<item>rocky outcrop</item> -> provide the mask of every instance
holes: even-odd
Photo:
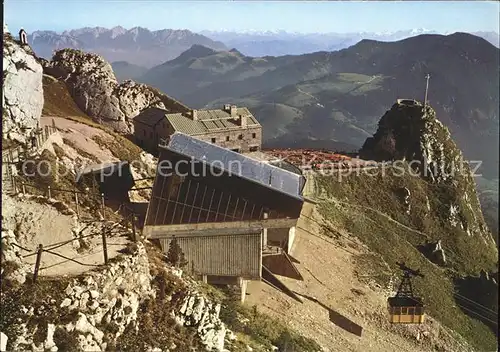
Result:
[[[2,265],[1,270],[1,275],[2,281],[7,280],[15,284],[24,284],[26,280],[26,274],[30,269],[22,260],[21,250],[16,239],[14,231],[5,229],[2,229],[1,250],[1,261]]]
[[[406,214],[409,215],[411,210],[410,196],[411,194],[410,190],[406,187],[404,187],[399,190],[400,197],[402,201],[405,211]]]
[[[221,306],[220,304],[214,304],[198,293],[194,292],[190,292],[185,297],[179,312],[174,312],[173,314],[176,321],[179,325],[192,327],[196,328],[198,335],[208,351],[223,351],[226,334],[226,327],[219,317]]]
[[[133,248],[129,248],[130,254],[122,257],[107,267],[105,271],[92,272],[81,278],[72,280],[65,290],[65,297],[56,307],[34,308],[23,307],[24,315],[23,321],[28,321],[34,314],[43,315],[44,311],[59,309],[59,315],[74,317],[71,321],[63,323],[59,321],[48,322],[45,342],[40,347],[35,344],[33,337],[36,330],[29,330],[25,324],[21,324],[19,331],[24,332],[17,336],[9,336],[9,339],[15,339],[9,344],[10,350],[21,350],[31,345],[31,350],[58,351],[57,347],[54,341],[54,331],[59,328],[76,337],[79,348],[84,351],[106,351],[107,344],[120,336],[128,325],[136,321],[140,302],[149,297],[154,297],[155,293],[151,286],[151,277],[149,271],[149,263],[145,248],[142,244],[138,244]],[[104,329],[112,325],[113,329]]]
[[[151,309],[166,310],[172,319],[172,323],[193,329],[207,351],[224,351],[225,342],[236,338],[220,319],[221,304],[213,301],[197,291],[196,282],[189,278],[182,278],[182,271],[167,265],[161,265],[161,270],[176,278],[172,283],[178,288],[167,297],[157,298],[158,291],[151,273],[151,263],[144,245],[139,242],[130,244],[126,249],[123,256],[114,258],[108,266],[102,269],[89,272],[77,278],[69,279],[66,287],[57,292],[57,299],[46,299],[42,302],[34,302],[32,306],[23,302],[15,316],[16,325],[6,332],[9,339],[9,350],[55,351],[68,348],[68,343],[72,343],[71,350],[93,351],[102,351],[118,349],[121,336],[127,329],[141,333],[139,322],[144,321],[144,315],[152,314]],[[17,262],[16,269],[22,268],[22,258],[11,250],[13,234],[2,233],[2,270],[4,270],[4,261]],[[175,345],[160,345],[151,346],[151,350],[164,352],[176,349]],[[28,323],[36,318],[39,324]],[[145,305],[146,300],[154,302],[150,305]],[[68,342],[60,340],[63,338],[72,340]],[[43,331],[42,340],[39,331]]]
[[[471,166],[464,159],[460,150],[452,139],[449,131],[436,117],[434,108],[417,103],[411,104],[396,103],[379,121],[378,129],[374,135],[366,140],[360,152],[361,158],[379,161],[390,161],[401,160],[405,161],[411,170],[426,181],[442,190],[439,195],[441,203],[447,210],[443,212],[443,217],[448,217],[448,224],[452,227],[462,230],[469,235],[479,235],[489,242],[493,240],[484,220],[476,192]]]
[[[9,34],[4,34],[3,59],[3,83],[2,106],[2,125],[4,138],[16,140],[25,143],[28,137],[37,126],[42,112],[44,101],[42,81],[43,71],[42,67],[32,53],[31,49],[27,46],[22,46],[12,39]]]
[[[147,107],[157,107],[174,112],[184,112],[189,110],[187,107],[155,89],[145,85],[128,80],[119,84],[113,72],[111,65],[99,55],[88,53],[73,49],[64,49],[56,52],[51,62],[44,62],[44,72],[52,76],[65,81],[70,93],[80,109],[95,119],[116,129],[123,132],[133,132],[133,126],[131,120]]]
[[[0,332],[0,352],[5,352],[6,350],[7,343],[8,341],[8,337],[2,332]]]
[[[423,245],[419,246],[420,251],[432,262],[440,266],[446,266],[447,264],[446,254],[442,245],[442,241],[438,240],[437,242],[427,242]]]

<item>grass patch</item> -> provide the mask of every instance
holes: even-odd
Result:
[[[51,77],[44,75],[43,78],[44,104],[42,112],[42,116],[56,116],[60,117],[75,116],[90,119],[77,105],[69,93],[66,85],[64,81],[55,80]]]
[[[94,136],[93,139],[96,143],[104,149],[109,149],[113,155],[120,160],[125,161],[131,162],[136,160],[140,160],[140,155],[143,150],[132,142],[126,138],[122,137],[118,139],[116,138],[114,139],[106,138],[102,136]]]
[[[36,284],[30,284],[30,278],[23,286],[12,288],[3,289],[0,295],[1,304],[0,325],[0,330],[9,337],[7,350],[12,350],[11,344],[21,333],[21,322],[26,323],[28,331],[35,332],[33,336],[35,344],[40,344],[45,340],[49,323],[65,324],[73,320],[75,312],[70,313],[59,308],[60,305],[65,296],[64,292],[70,281],[69,279],[59,278],[56,280],[51,280],[40,276]],[[34,307],[34,314],[30,316],[23,311],[30,307]]]
[[[74,149],[74,150],[78,152],[79,155],[92,161],[96,163],[100,162],[99,161],[99,159],[95,156],[87,152],[80,148],[72,141],[66,138],[63,138],[63,142],[67,145]],[[57,150],[56,153],[57,155]]]
[[[258,312],[256,306],[250,307],[241,304],[234,299],[226,298],[220,313],[221,319],[234,333],[246,335],[263,347],[268,351],[273,346],[277,346],[279,351],[311,352],[316,351],[321,351],[321,347],[313,340],[304,337],[296,332],[291,330],[284,324],[262,313]]]
[[[469,236],[461,229],[452,226],[448,220],[449,216],[449,201],[454,202],[458,199],[458,195],[462,190],[456,190],[447,185],[436,185],[428,183],[417,177],[411,176],[408,171],[401,175],[401,171],[391,168],[386,168],[384,177],[379,170],[378,176],[372,176],[365,174],[343,176],[341,182],[336,181],[336,177],[320,176],[315,178],[317,188],[323,192],[326,199],[334,198],[352,205],[358,206],[357,210],[367,214],[372,218],[377,220],[382,217],[377,211],[412,229],[420,231],[425,235],[410,231],[402,232],[402,237],[415,246],[424,243],[426,239],[433,241],[441,240],[444,248],[448,255],[450,267],[464,275],[473,275],[479,273],[482,269],[490,271],[497,267],[498,254],[493,245],[487,244],[481,239],[476,236]],[[404,187],[408,188],[411,194],[410,198],[411,210],[409,216],[404,212],[405,208],[400,195],[400,190]],[[471,202],[473,207],[479,209],[479,205]],[[470,252],[476,254],[471,257]],[[427,205],[431,206],[429,211]]]
[[[161,251],[152,245],[146,245],[148,250],[148,255],[150,263],[150,272],[153,278],[152,284],[156,292],[156,298],[147,300],[139,307],[137,323],[137,329],[130,324],[122,335],[113,343],[109,343],[109,351],[146,351],[150,346],[163,348],[175,345],[177,350],[182,351],[189,351],[193,349],[197,351],[205,350],[198,337],[196,330],[181,326],[177,324],[170,314],[172,310],[178,309],[183,300],[187,289],[180,279],[169,272],[165,269],[165,263]]]

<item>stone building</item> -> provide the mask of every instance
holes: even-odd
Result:
[[[153,152],[158,151],[158,145],[162,139],[167,140],[174,132],[180,132],[204,141],[238,152],[260,151],[262,142],[262,127],[256,119],[247,108],[226,104],[222,109],[202,110],[193,110],[183,113],[170,113],[158,108],[150,108],[146,109],[134,118],[134,133],[136,141],[140,146]]]

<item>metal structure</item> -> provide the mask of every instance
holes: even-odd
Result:
[[[424,277],[418,270],[414,270],[408,267],[403,263],[397,263],[403,272],[403,276],[397,292],[395,296],[388,299],[389,320],[391,323],[404,324],[420,324],[424,322],[424,305],[422,299],[414,295],[412,283],[411,281],[412,277]]]
[[[177,242],[188,262],[187,267],[184,269],[193,274],[199,273],[203,275],[216,276],[227,276],[242,277],[246,279],[258,280],[261,276],[262,257],[261,252],[262,240],[260,232],[252,234],[231,235],[223,236],[198,236],[184,237],[176,236]],[[162,247],[166,251],[168,251],[172,238],[160,239]]]
[[[159,146],[161,150],[158,171],[154,184],[145,224],[147,226],[253,221],[263,220],[266,212],[269,219],[295,219],[299,217],[303,201],[301,193],[306,179],[301,175],[250,158],[243,155],[180,133],[175,133],[167,145]]]
[[[429,84],[430,74],[428,74],[425,76],[426,80],[426,88],[425,92],[424,107],[427,106],[427,102],[428,92]]]
[[[407,267],[404,263],[397,263],[403,271],[403,276],[397,292],[396,297],[407,297],[414,298],[413,289],[411,278],[414,276],[424,277],[420,272]]]

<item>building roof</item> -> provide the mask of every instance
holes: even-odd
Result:
[[[168,145],[164,146],[160,145],[160,148],[165,148],[170,151],[183,156],[191,158],[196,161],[205,163],[215,168],[228,172],[232,175],[257,183],[263,186],[303,201],[302,192],[305,182],[305,178],[301,175],[291,172],[262,161],[257,160],[219,146],[192,137],[185,134],[176,132],[170,138]]]
[[[239,116],[247,116],[247,127],[260,127],[260,124],[247,108],[241,107],[237,109],[237,116],[232,119],[230,113],[221,109],[207,110],[197,110],[197,120],[193,120],[191,116],[181,113],[166,114],[167,119],[173,127],[175,131],[191,135],[204,134],[208,132],[221,131],[225,130],[241,128],[239,122]]]
[[[298,167],[289,162],[279,158],[271,154],[260,151],[254,152],[248,152],[240,153],[249,157],[269,164],[294,173],[301,175],[303,174],[302,170]]]
[[[109,176],[118,171],[120,175],[123,173],[130,173],[130,170],[128,161],[121,161],[117,162],[97,163],[88,166],[84,169],[78,172],[76,178],[76,182],[79,182],[82,176],[93,173],[91,174],[103,173],[104,176]]]
[[[154,126],[163,119],[168,112],[167,110],[155,107],[151,107],[144,110],[138,115],[134,118],[134,122],[139,122],[147,125],[152,127]]]

